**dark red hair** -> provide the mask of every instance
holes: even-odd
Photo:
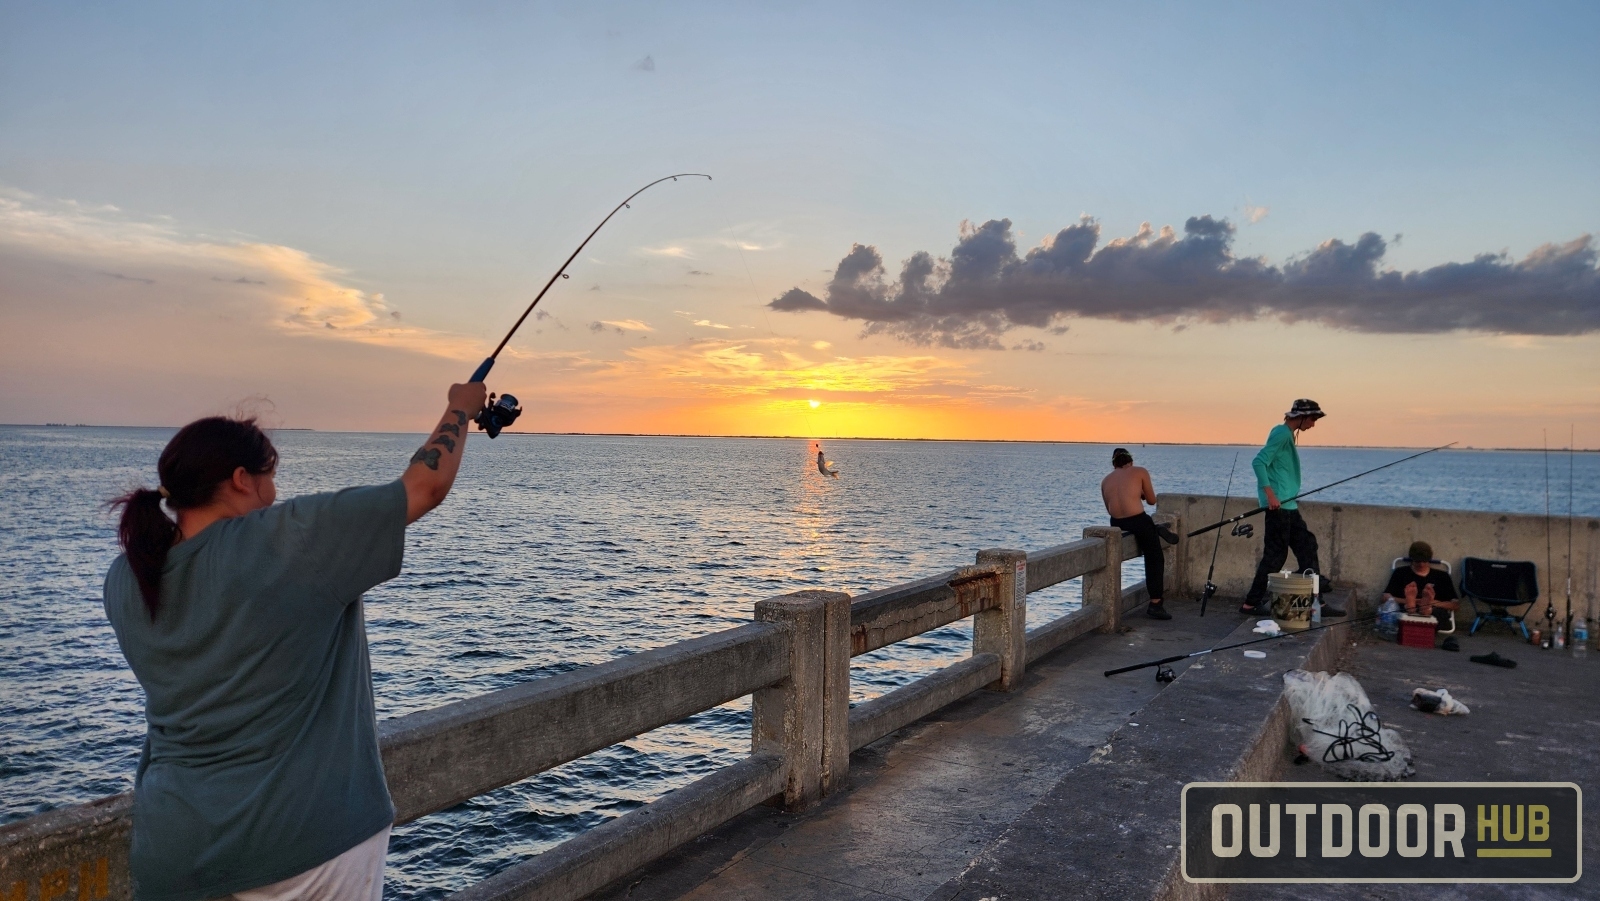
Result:
[[[252,418],[207,417],[193,422],[180,429],[165,447],[158,461],[159,489],[137,489],[113,500],[110,505],[122,507],[118,537],[137,581],[143,599],[153,620],[158,610],[161,575],[169,551],[179,538],[178,524],[160,508],[165,493],[166,505],[174,511],[202,507],[211,502],[220,486],[241,467],[253,476],[274,472],[279,456],[270,439]]]

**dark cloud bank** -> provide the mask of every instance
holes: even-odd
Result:
[[[1365,233],[1351,245],[1335,239],[1280,266],[1232,254],[1233,224],[1203,216],[1188,219],[1181,236],[1168,227],[1154,233],[1146,224],[1137,235],[1100,244],[1100,225],[1088,216],[1019,258],[1009,220],[991,220],[964,232],[947,260],[919,251],[904,261],[898,279],[889,282],[876,247],[858,244],[840,261],[822,299],[796,287],[769,303],[771,309],[787,312],[818,310],[865,322],[867,334],[888,334],[917,344],[998,349],[1007,330],[1024,326],[1064,331],[1070,317],[1163,322],[1217,322],[1262,318],[1314,322],[1341,329],[1383,333],[1433,333],[1457,330],[1528,335],[1576,335],[1600,330],[1600,274],[1595,247],[1587,234],[1567,244],[1542,246],[1519,262],[1497,253],[1404,274],[1381,266],[1388,245],[1378,234]],[[1017,347],[1035,350],[1035,341]]]

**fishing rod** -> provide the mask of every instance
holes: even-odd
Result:
[[[1374,468],[1296,495],[1290,498],[1280,501],[1280,505],[1306,497],[1345,483],[1440,450],[1455,446],[1456,442],[1451,442]],[[1192,538],[1210,531],[1268,511],[1264,505],[1188,533],[1186,537]]]
[[[1569,425],[1569,466],[1568,531],[1566,594],[1566,614],[1565,618],[1566,640],[1569,646],[1572,644],[1572,605],[1571,576],[1573,533],[1573,477],[1575,438],[1575,425]]]
[[[1546,577],[1553,570],[1550,503],[1548,429],[1542,431],[1544,438],[1543,442],[1545,503],[1545,518],[1547,553]],[[1554,627],[1555,623],[1554,597],[1548,598],[1545,615],[1546,625],[1540,645],[1542,649],[1552,649],[1555,645]]]
[[[584,239],[544,286],[493,351],[478,367],[469,379],[469,383],[482,383],[494,365],[499,354],[549,290],[559,279],[570,278],[566,271],[588,243],[608,221],[624,208],[629,208],[632,200],[649,188],[666,181],[676,181],[681,177],[704,177],[711,181],[711,176],[703,173],[679,173],[652,181],[631,194],[608,214]],[[515,397],[508,394],[500,396],[498,403],[491,393],[489,405],[475,418],[480,428],[493,438],[504,428],[512,424],[522,412]]]
[[[1204,617],[1208,601],[1216,594],[1218,588],[1213,581],[1216,560],[1220,546],[1221,533],[1219,529],[1214,546],[1213,553],[1201,599],[1200,616]],[[1230,470],[1224,501],[1220,515],[1225,516],[1227,503],[1231,497],[1231,484],[1235,474],[1238,455],[1236,451]]]
[[[1366,616],[1323,625],[1292,632],[1287,631],[1257,639],[1206,649],[1186,654],[1181,654],[1104,671],[1103,675],[1107,677],[1150,667],[1160,667],[1170,663],[1223,651],[1294,636],[1298,636],[1338,626],[1353,625],[1376,620],[1380,614],[1375,613]],[[1166,679],[1162,681],[1173,681]]]

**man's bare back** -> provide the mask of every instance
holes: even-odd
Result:
[[[1108,513],[1113,518],[1137,516],[1144,511],[1144,501],[1154,505],[1157,499],[1148,470],[1142,467],[1130,464],[1115,469],[1103,479],[1101,487],[1103,499]]]

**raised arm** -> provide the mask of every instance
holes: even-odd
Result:
[[[423,446],[416,451],[401,478],[407,492],[407,524],[413,523],[444,501],[452,486],[460,467],[471,421],[486,403],[486,387],[480,382],[451,385],[447,409]]]
[[[1147,503],[1153,506],[1158,505],[1158,500],[1149,471],[1145,469],[1142,475],[1141,495],[1143,500]]]

